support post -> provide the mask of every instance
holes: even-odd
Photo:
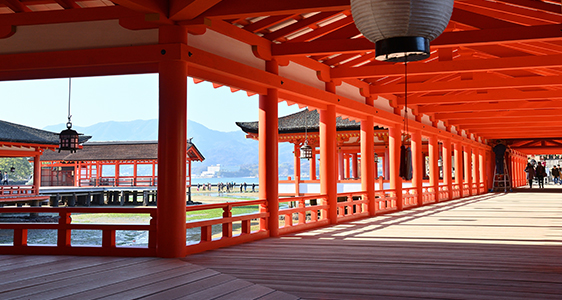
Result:
[[[480,187],[480,182],[481,178],[480,173],[480,150],[478,149],[474,149],[474,180],[476,184],[477,188],[476,195],[477,195],[481,194]]]
[[[355,179],[359,178],[359,174],[358,170],[359,166],[358,161],[358,154],[356,153],[355,152],[352,156],[352,177]],[[374,149],[373,147],[373,151],[374,153]]]
[[[438,140],[435,135],[431,135],[429,139],[429,163],[430,181],[430,185],[434,192],[434,198],[435,202],[439,202],[439,168],[438,164],[439,154],[439,149]]]
[[[300,194],[300,186],[301,168],[300,153],[300,149],[299,144],[295,143],[294,146],[294,171],[295,191],[295,196],[299,196]]]
[[[34,190],[34,194],[39,194],[39,190],[41,185],[41,169],[40,154],[38,154],[34,156],[33,183]]]
[[[361,155],[361,180],[362,190],[366,191],[369,202],[368,207],[370,216],[375,216],[376,212],[375,185],[375,174],[374,151],[374,119],[371,115],[366,118],[361,120],[361,135],[360,139]],[[357,155],[354,156],[356,162]],[[355,170],[355,162],[354,164],[354,172]]]
[[[316,150],[314,146],[312,149],[312,157],[309,161],[309,170],[310,180],[315,180],[317,179],[316,174]]]
[[[342,155],[344,160],[344,168],[345,172],[344,173],[344,178],[342,179],[349,179],[351,178],[350,165],[350,158],[348,154],[343,153]]]
[[[417,198],[417,206],[423,206],[423,173],[422,150],[422,137],[420,131],[413,131],[412,134],[411,146],[412,156],[412,165],[413,171],[412,182],[412,186],[416,188]]]
[[[328,105],[325,110],[320,110],[320,157],[321,162],[320,167],[321,172],[320,181],[321,193],[326,195],[327,203],[329,205],[328,216],[331,224],[337,224],[337,183],[338,169],[336,163],[337,159],[336,140],[336,120],[335,105]],[[328,91],[335,90],[333,83],[327,83],[326,86]]]
[[[279,237],[279,208],[278,185],[278,89],[267,89],[267,95],[260,95],[259,100],[259,191],[260,199],[267,199],[267,211],[269,212],[268,227],[269,233],[271,237]],[[278,63],[274,60],[266,61],[266,70],[271,73],[278,74]]]
[[[448,194],[447,200],[451,200],[453,198],[452,191],[452,162],[451,158],[452,146],[450,138],[443,141],[443,178],[444,184],[448,185],[447,186]]]
[[[163,59],[159,64],[159,129],[158,158],[159,174],[158,195],[160,199],[157,205],[157,225],[158,229],[157,246],[157,257],[185,257],[186,245],[186,188],[185,184],[186,170],[186,144],[187,136],[186,132],[187,120],[187,62],[180,60],[167,59],[164,53]],[[159,30],[159,42],[163,44],[172,43],[187,44],[187,32],[185,27],[179,26],[162,26]]]
[[[454,149],[455,171],[455,184],[457,184],[459,189],[459,194],[462,199],[463,195],[463,177],[462,166],[463,168],[462,161],[462,144],[458,143],[458,142],[454,144]]]
[[[469,189],[468,190],[468,195],[465,196],[474,196],[472,186],[473,181],[472,178],[472,151],[470,146],[469,145],[465,145],[464,154],[464,171],[465,181],[468,185]]]
[[[402,191],[402,180],[399,175],[400,161],[401,130],[400,125],[396,125],[393,127],[389,127],[389,166],[390,184],[390,188],[395,190],[397,210],[403,210]]]

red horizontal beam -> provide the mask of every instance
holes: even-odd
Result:
[[[300,14],[312,12],[343,10],[351,9],[349,0],[292,0],[274,1],[252,0],[230,0],[228,1],[223,1],[211,8],[201,15],[208,18],[213,17],[223,19],[233,19],[255,17],[270,16],[288,14]]]
[[[429,105],[418,107],[417,112],[425,114],[453,112],[466,112],[489,111],[502,111],[531,110],[543,108],[559,107],[562,106],[562,99],[559,100],[529,101],[524,100],[520,101],[506,101],[495,103],[472,103],[445,105]]]
[[[37,25],[46,24],[54,24],[74,22],[79,22],[105,20],[109,20],[130,17],[140,17],[144,18],[144,14],[119,6],[113,6],[109,7],[100,7],[81,9],[72,9],[34,12],[28,13],[2,14],[0,21],[0,25],[11,26]]]
[[[545,55],[543,56],[515,57],[491,59],[467,60],[438,61],[427,63],[412,63],[408,64],[408,75],[432,75],[452,73],[478,72],[520,70],[524,70],[536,68],[549,68],[562,67],[562,55]],[[332,78],[363,78],[393,76],[404,76],[404,66],[401,64],[384,64],[386,65],[367,66],[352,68],[334,68],[331,72]]]
[[[432,48],[467,46],[475,46],[508,43],[514,43],[555,40],[562,40],[560,32],[562,29],[562,25],[558,24],[552,25],[526,26],[513,31],[513,28],[500,28],[476,30],[451,32],[446,32],[441,35],[431,43]],[[342,53],[374,51],[374,44],[365,38],[351,39],[329,40],[293,43],[285,43],[272,45],[272,55],[277,56],[328,55],[336,53]]]
[[[553,90],[533,91],[523,91],[514,89],[512,90],[494,90],[474,92],[469,94],[455,95],[431,96],[408,96],[408,105],[422,105],[443,104],[447,104],[484,102],[499,101],[497,102],[520,100],[537,100],[562,98],[560,91]],[[398,98],[398,105],[404,105],[404,98]]]

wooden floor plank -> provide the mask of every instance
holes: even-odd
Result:
[[[193,294],[186,295],[182,297],[176,298],[179,300],[190,300],[211,299],[215,299],[221,296],[238,291],[239,290],[247,287],[253,285],[252,283],[245,280],[237,279],[218,285],[212,287]]]
[[[562,202],[559,195],[507,194],[491,194],[448,202],[374,218],[365,219],[272,239],[263,240],[234,247],[220,249],[186,257],[186,261],[199,264],[227,274],[306,299],[410,299],[414,298],[479,299],[562,299]]]
[[[178,281],[174,286],[174,287],[166,290],[162,290],[157,293],[153,293],[149,296],[140,298],[146,300],[173,299],[177,299],[184,296],[196,294],[202,291],[205,291],[209,289],[214,289],[216,286],[229,283],[237,279],[233,276],[222,274],[216,272],[210,276],[203,278],[197,278],[196,280],[188,281]],[[199,298],[202,299],[208,299],[206,298]]]
[[[270,288],[258,285],[252,284],[252,285],[214,299],[215,300],[235,300],[244,299],[253,300],[267,295],[275,291]]]

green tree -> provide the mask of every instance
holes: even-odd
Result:
[[[31,163],[29,163],[28,158],[22,157],[16,158],[0,158],[0,170],[3,175],[4,171],[8,172],[10,180],[13,181],[26,182],[30,177],[32,173],[33,168]],[[14,172],[11,172],[12,168],[14,168]]]

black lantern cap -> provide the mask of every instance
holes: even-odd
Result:
[[[430,44],[428,38],[409,36],[407,37],[394,37],[381,40],[376,42],[375,46],[376,54],[376,59],[380,61],[399,62],[405,62],[406,60],[409,62],[421,60],[428,58],[430,55]]]

